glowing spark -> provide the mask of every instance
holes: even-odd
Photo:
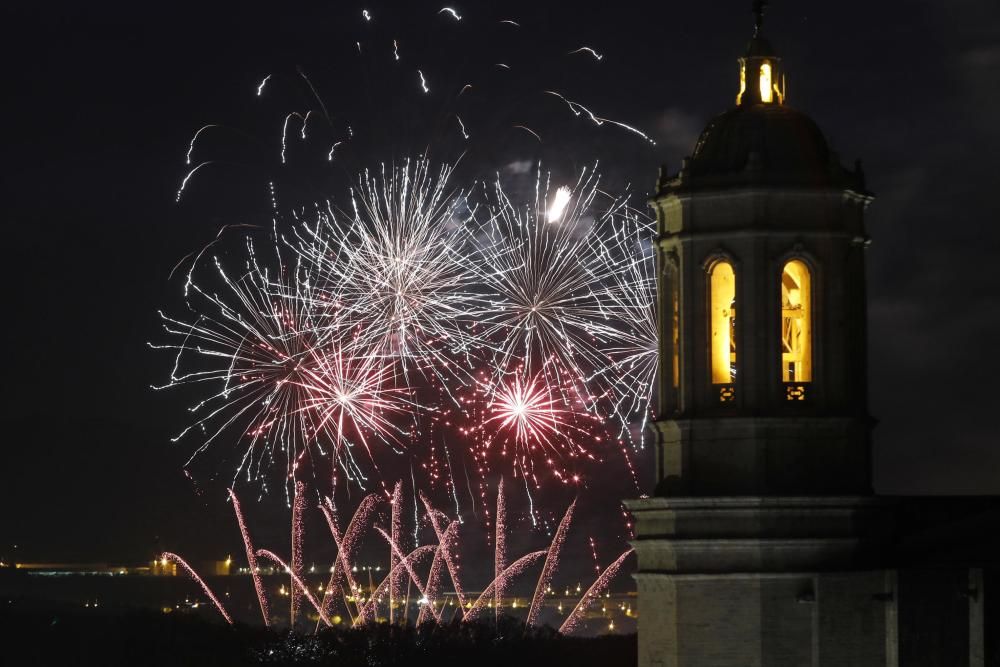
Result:
[[[559,221],[562,217],[571,199],[572,195],[570,188],[561,185],[557,190],[551,206],[549,208],[547,214],[547,222],[552,223]]]
[[[555,96],[563,100],[575,115],[580,116],[582,112],[596,125],[600,126],[607,123],[620,127],[641,137],[654,146],[656,142],[639,129],[627,124],[613,120],[596,116],[592,111],[580,104],[569,99],[557,92],[548,90],[544,93]]]
[[[601,61],[604,56],[596,51],[592,48],[587,46],[584,46],[569,52],[569,54],[574,54],[583,52],[590,53],[596,60]]]
[[[328,154],[328,161],[332,161],[334,157],[334,153],[337,147],[343,143],[342,141],[337,141],[332,145]]]
[[[201,163],[189,171],[182,180],[177,192],[176,195],[175,201],[179,202],[188,183],[192,176],[203,167],[216,162],[215,160],[209,160]]]
[[[422,70],[418,70],[419,77],[420,79],[420,83],[422,90],[425,94],[430,92],[429,88]]]
[[[463,122],[461,118],[455,113],[455,117],[459,125],[460,130],[462,135],[465,140],[469,139],[469,135]]]
[[[304,137],[306,117],[297,112],[291,112],[286,115],[283,124],[281,142],[281,163],[285,165],[286,161],[287,138],[289,121],[293,116],[299,118],[302,122],[302,132]]]
[[[201,133],[211,128],[221,127],[220,125],[214,124],[210,124],[202,127],[195,133],[190,142],[188,150],[186,154],[186,164],[191,164],[191,159],[193,151],[195,147],[195,143]]]
[[[398,50],[398,43],[396,39],[393,40],[393,45],[394,57],[396,61],[400,61],[400,58]]]
[[[444,7],[437,13],[447,13],[451,15],[456,21],[460,21],[462,18],[453,7]]]
[[[371,21],[371,16],[368,10],[367,9],[363,9],[362,13],[363,17],[366,21]]]
[[[263,90],[266,84],[271,77],[268,73],[260,83],[257,88],[257,92],[256,93],[258,97],[262,95]]]
[[[511,20],[502,20],[498,23],[512,25],[520,28],[520,24],[518,22]]]
[[[510,70],[510,66],[504,63],[496,63],[496,67],[503,69]]]
[[[541,137],[535,131],[528,127],[523,125],[515,125],[512,127],[523,130],[529,133],[537,139],[541,144],[542,140]]]

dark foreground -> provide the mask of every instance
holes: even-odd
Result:
[[[636,665],[636,640],[634,635],[609,635],[593,638],[562,637],[549,628],[527,630],[520,622],[510,619],[480,624],[460,624],[414,628],[380,625],[364,629],[329,629],[316,634],[297,635],[240,625],[232,627],[186,614],[128,613],[82,613],[78,611],[21,611],[16,613],[0,612],[0,663],[7,665],[196,665],[228,666],[251,665],[323,665],[379,667],[402,666],[530,667],[534,665],[611,666]]]

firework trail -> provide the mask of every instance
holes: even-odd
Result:
[[[395,556],[397,563],[402,564],[405,572],[409,575],[410,580],[416,586],[422,597],[426,597],[426,591],[425,586],[421,583],[410,562],[403,554],[399,546],[392,538],[390,534],[386,533],[383,529],[376,527],[375,529],[388,543],[391,551]],[[390,579],[390,592],[393,583]],[[437,549],[436,545],[427,545]],[[403,596],[400,592],[400,598]]]
[[[354,579],[350,563],[355,552],[360,534],[373,515],[378,504],[381,500],[377,494],[370,494],[363,499],[349,521],[347,528],[342,537],[337,525],[335,508],[330,498],[320,508],[326,520],[337,550],[337,555],[324,593],[323,608],[328,614],[332,612],[332,606],[337,592],[354,594],[360,588]]]
[[[415,574],[412,570],[412,562],[437,549],[435,545],[423,545],[418,547],[405,556],[401,556],[400,561],[395,568],[391,568],[387,574],[371,594],[367,602],[360,610],[353,625],[370,622],[374,617],[377,605],[385,594],[393,577],[398,574],[399,568],[409,573],[414,583],[418,583]],[[386,539],[390,539],[384,531],[380,531]]]
[[[182,558],[175,554],[168,552],[164,552],[161,556],[161,560],[169,560],[181,566],[195,582],[199,584],[205,594],[212,602],[228,624],[232,625],[234,622],[219,600],[208,586],[203,580]]]
[[[562,634],[567,634],[573,631],[579,622],[582,615],[600,595],[616,575],[626,558],[632,553],[633,549],[629,548],[598,577],[565,620],[558,630]]]
[[[559,92],[547,90],[545,93],[556,97],[566,103],[575,116],[586,115],[588,119],[598,126],[608,123],[626,130],[641,137],[651,145],[655,145],[656,142],[638,128],[622,122],[597,116],[589,109],[581,104],[567,98]]]
[[[494,590],[494,607],[497,617],[499,617],[501,601],[505,594],[504,581],[500,578],[507,566],[507,511],[504,490],[503,478],[501,478],[498,487],[495,521],[494,579],[496,583]]]
[[[458,567],[453,555],[453,547],[455,543],[456,534],[449,537],[447,529],[442,530],[442,522],[445,518],[444,514],[434,509],[425,496],[421,492],[421,499],[426,509],[438,542],[438,548],[445,562],[462,610],[466,608],[466,597],[459,578]]]
[[[443,571],[447,564],[446,557],[448,546],[456,538],[458,529],[460,525],[457,521],[452,521],[443,534],[435,551],[430,571],[427,580],[425,601],[418,616],[417,626],[421,625],[429,616],[440,622],[444,606],[439,611],[434,607],[440,593],[443,579]],[[460,589],[455,584],[456,592]]]
[[[391,507],[390,514],[390,534],[388,538],[390,550],[389,557],[390,571],[397,571],[396,565],[401,561],[398,547],[402,532],[402,481],[397,481],[390,502]],[[394,612],[396,603],[402,598],[402,588],[403,578],[401,573],[391,578],[389,589],[389,617],[390,623],[394,622]]]
[[[229,496],[232,502],[237,521],[243,540],[246,551],[248,566],[253,582],[259,603],[265,626],[270,628],[270,617],[269,606],[260,573],[257,560],[239,501],[233,489],[229,489]]]
[[[547,552],[542,572],[539,577],[525,623],[529,627],[535,624],[546,592],[549,588],[563,548],[576,504],[576,499],[569,506],[560,522]]]
[[[539,559],[546,554],[548,550],[539,550],[528,554],[515,561],[493,580],[466,612],[464,616],[465,621],[474,620],[484,605],[495,597],[494,592],[498,586],[507,587],[511,579],[518,576]]]
[[[332,625],[330,620],[320,605],[315,599],[299,576],[295,574],[289,566],[279,557],[269,550],[263,549],[258,549],[257,555],[267,558],[285,570],[290,576],[294,586],[299,588],[305,597],[316,610],[323,622],[328,626]]]
[[[304,570],[302,549],[303,535],[303,514],[305,510],[305,483],[298,480],[295,484],[295,494],[292,508],[291,531],[291,573],[301,580]],[[290,626],[295,627],[302,599],[302,590],[290,584]]]

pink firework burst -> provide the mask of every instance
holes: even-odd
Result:
[[[570,398],[574,394],[564,386],[553,388],[542,371],[529,378],[519,370],[507,381],[487,385],[482,389],[488,397],[485,412],[478,430],[484,434],[483,451],[498,447],[501,458],[512,460],[514,471],[539,483],[535,470],[536,463],[541,462],[548,466],[556,477],[565,482],[579,481],[578,476],[567,468],[567,463],[580,457],[595,459],[588,446],[601,441],[603,437],[600,431],[603,422],[600,417],[587,411],[583,400]]]

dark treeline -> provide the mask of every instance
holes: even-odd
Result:
[[[193,666],[290,665],[336,665],[340,667],[410,667],[463,665],[470,667],[553,665],[598,666],[636,665],[636,640],[634,635],[608,635],[591,638],[561,636],[551,628],[526,628],[519,620],[507,618],[476,624],[427,625],[417,628],[382,624],[359,629],[325,629],[316,634],[297,634],[241,625],[231,627],[188,614],[160,614],[149,612],[115,613],[24,610],[18,612],[0,611],[0,652],[6,665],[189,665]]]

